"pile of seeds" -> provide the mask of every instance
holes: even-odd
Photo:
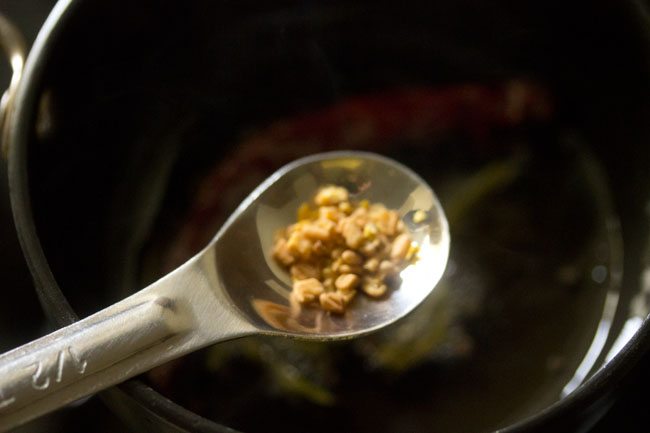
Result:
[[[301,305],[319,306],[326,311],[341,314],[360,290],[373,299],[384,296],[392,279],[398,272],[415,259],[418,247],[404,230],[404,226],[397,212],[387,209],[383,204],[372,204],[365,200],[356,203],[350,201],[347,189],[337,186],[326,186],[317,191],[312,204],[306,202],[298,209],[297,222],[278,233],[272,255],[278,263],[289,270],[293,281],[292,300]]]

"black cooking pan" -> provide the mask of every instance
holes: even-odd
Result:
[[[252,2],[141,2],[69,0],[59,2],[44,26],[30,54],[16,97],[8,128],[11,199],[19,235],[43,308],[54,323],[64,326],[144,286],[195,245],[178,241],[180,235],[200,240],[197,223],[213,230],[229,204],[285,160],[315,151],[339,147],[372,149],[402,160],[430,179],[436,190],[459,173],[509,173],[500,162],[525,161],[522,171],[530,183],[509,185],[534,212],[539,226],[555,220],[546,242],[491,251],[510,257],[510,252],[579,257],[571,248],[598,231],[599,211],[616,216],[605,219],[611,244],[621,243],[624,255],[606,256],[608,267],[589,269],[589,283],[567,283],[582,302],[571,308],[552,290],[505,291],[482,299],[489,311],[462,321],[479,353],[487,345],[485,357],[506,370],[471,368],[460,343],[452,346],[451,360],[419,365],[402,380],[390,380],[371,369],[362,374],[384,382],[380,390],[369,380],[355,389],[369,405],[381,395],[413,394],[416,385],[460,390],[461,385],[445,379],[465,370],[474,375],[461,384],[465,393],[483,396],[480,407],[456,396],[449,404],[455,415],[437,423],[415,411],[407,416],[385,409],[376,412],[378,426],[339,407],[321,409],[294,399],[259,400],[263,392],[227,369],[214,387],[201,392],[201,354],[154,374],[102,393],[106,402],[137,431],[230,431],[226,425],[245,430],[286,431],[286,408],[305,409],[304,426],[314,419],[331,430],[333,413],[348,422],[338,429],[400,431],[383,421],[382,412],[403,427],[408,417],[416,430],[481,431],[503,427],[504,431],[568,431],[589,426],[608,408],[622,379],[648,347],[643,277],[647,264],[649,170],[647,113],[649,106],[648,26],[645,5],[638,2],[547,2],[539,5],[504,2]],[[224,403],[240,386],[257,391],[242,400],[251,416],[214,412],[189,398],[194,394]],[[566,396],[548,384],[548,372],[570,361],[588,367],[583,375],[568,374]],[[492,263],[463,251],[463,231],[456,261],[468,276]],[[595,185],[607,191],[606,210],[573,199]],[[210,178],[221,189],[197,212],[197,198]],[[513,271],[493,274],[498,286],[519,288]],[[550,346],[562,356],[543,360],[550,370],[532,368]],[[452,294],[475,285],[458,282],[458,272],[450,277]],[[483,209],[499,223],[507,212],[491,206]],[[478,177],[477,185],[502,185],[511,178],[503,174],[498,182]],[[478,227],[460,216],[457,227]],[[530,263],[517,268],[526,282]],[[487,203],[504,197],[495,189]],[[570,177],[586,167],[587,177]],[[511,231],[525,226],[514,218]],[[182,379],[161,380],[165,372]]]

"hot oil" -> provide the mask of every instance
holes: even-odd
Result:
[[[282,164],[309,153],[340,148],[373,150],[401,161],[424,177],[438,193],[450,223],[452,244],[448,271],[430,299],[404,320],[375,335],[344,343],[311,343],[269,338],[248,338],[218,345],[152,371],[147,379],[158,390],[180,404],[207,417],[246,432],[417,431],[485,431],[519,420],[558,400],[584,380],[601,359],[609,315],[614,309],[622,249],[605,178],[596,160],[575,134],[524,129],[485,138],[423,126],[421,117],[409,112],[407,127],[398,125],[379,134],[368,129],[378,114],[351,121],[334,108],[322,114],[264,128],[241,141],[199,181],[194,208],[184,213],[177,226],[177,235],[160,250],[168,251],[157,259],[160,268],[173,268],[206,243],[229,213],[255,185]],[[417,92],[410,92],[408,101],[417,100]]]
[[[395,417],[414,426],[414,431],[427,431],[427,426],[436,425],[436,431],[482,431],[499,427],[534,413],[563,397],[584,380],[605,354],[602,346],[617,303],[618,280],[621,270],[622,246],[615,216],[612,211],[605,179],[599,165],[585,147],[571,139],[557,145],[512,147],[510,155],[472,162],[461,156],[452,166],[440,167],[429,182],[440,187],[441,200],[449,218],[453,244],[449,268],[437,299],[408,319],[425,326],[405,322],[396,326],[407,330],[389,330],[381,344],[397,346],[388,366],[401,375],[390,407],[402,406],[393,413]],[[412,335],[400,342],[410,326]],[[382,430],[382,421],[373,427]],[[455,158],[447,154],[447,163]],[[373,424],[372,416],[365,422]]]

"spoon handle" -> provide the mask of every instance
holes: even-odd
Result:
[[[171,299],[161,296],[145,299],[129,298],[98,313],[22,346],[0,356],[0,430],[4,431],[25,421],[24,417],[30,417],[30,411],[22,411],[23,416],[15,416],[18,411],[36,403],[44,397],[56,393],[59,406],[97,391],[95,383],[89,381],[87,389],[75,389],[75,396],[65,392],[67,387],[155,344],[175,334]]]
[[[6,431],[53,410],[114,385],[163,363],[208,345],[258,332],[257,328],[235,311],[222,289],[216,272],[214,251],[208,248],[171,273],[131,296],[88,317],[0,356],[0,432]]]

